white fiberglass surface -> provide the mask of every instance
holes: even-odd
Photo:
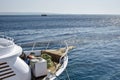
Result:
[[[14,43],[12,41],[2,38],[0,38],[0,48],[4,48],[12,46]]]

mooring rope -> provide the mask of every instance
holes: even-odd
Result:
[[[68,80],[70,80],[69,73],[68,75],[67,69],[65,69],[67,76]]]

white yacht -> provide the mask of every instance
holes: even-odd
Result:
[[[74,47],[72,46],[68,46],[66,43],[66,47],[64,47],[59,49],[45,50],[39,50],[23,51],[21,47],[14,43],[14,40],[8,37],[2,36],[4,37],[0,37],[0,80],[54,80],[58,76],[65,70],[68,63],[68,55],[67,57],[68,50],[72,49]]]

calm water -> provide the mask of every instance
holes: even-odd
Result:
[[[69,45],[73,45],[77,47],[69,53],[69,62],[67,68],[69,75],[71,80],[120,80],[120,16],[116,15],[66,15],[50,15],[45,17],[37,16],[0,16],[0,35],[4,34],[6,35],[14,38],[16,43],[18,44],[22,44],[32,42],[37,42],[37,41],[42,43],[51,41],[53,42],[66,40],[67,41]],[[67,78],[65,72],[58,77],[62,80],[67,80]],[[30,47],[23,47],[24,51]]]

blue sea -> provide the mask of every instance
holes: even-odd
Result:
[[[67,71],[69,75],[71,80],[120,80],[120,15],[50,15],[46,16],[32,15],[2,15],[4,16],[0,16],[0,35],[6,35],[11,37],[14,38],[15,43],[20,45],[32,42],[38,42],[42,43],[49,42],[55,43],[53,42],[65,41],[70,45],[76,46],[77,47],[68,53],[69,58],[69,62],[67,67]],[[59,79],[64,80],[68,80],[66,74],[65,70],[59,77]],[[27,50],[31,47],[27,47],[23,46],[23,50]]]

